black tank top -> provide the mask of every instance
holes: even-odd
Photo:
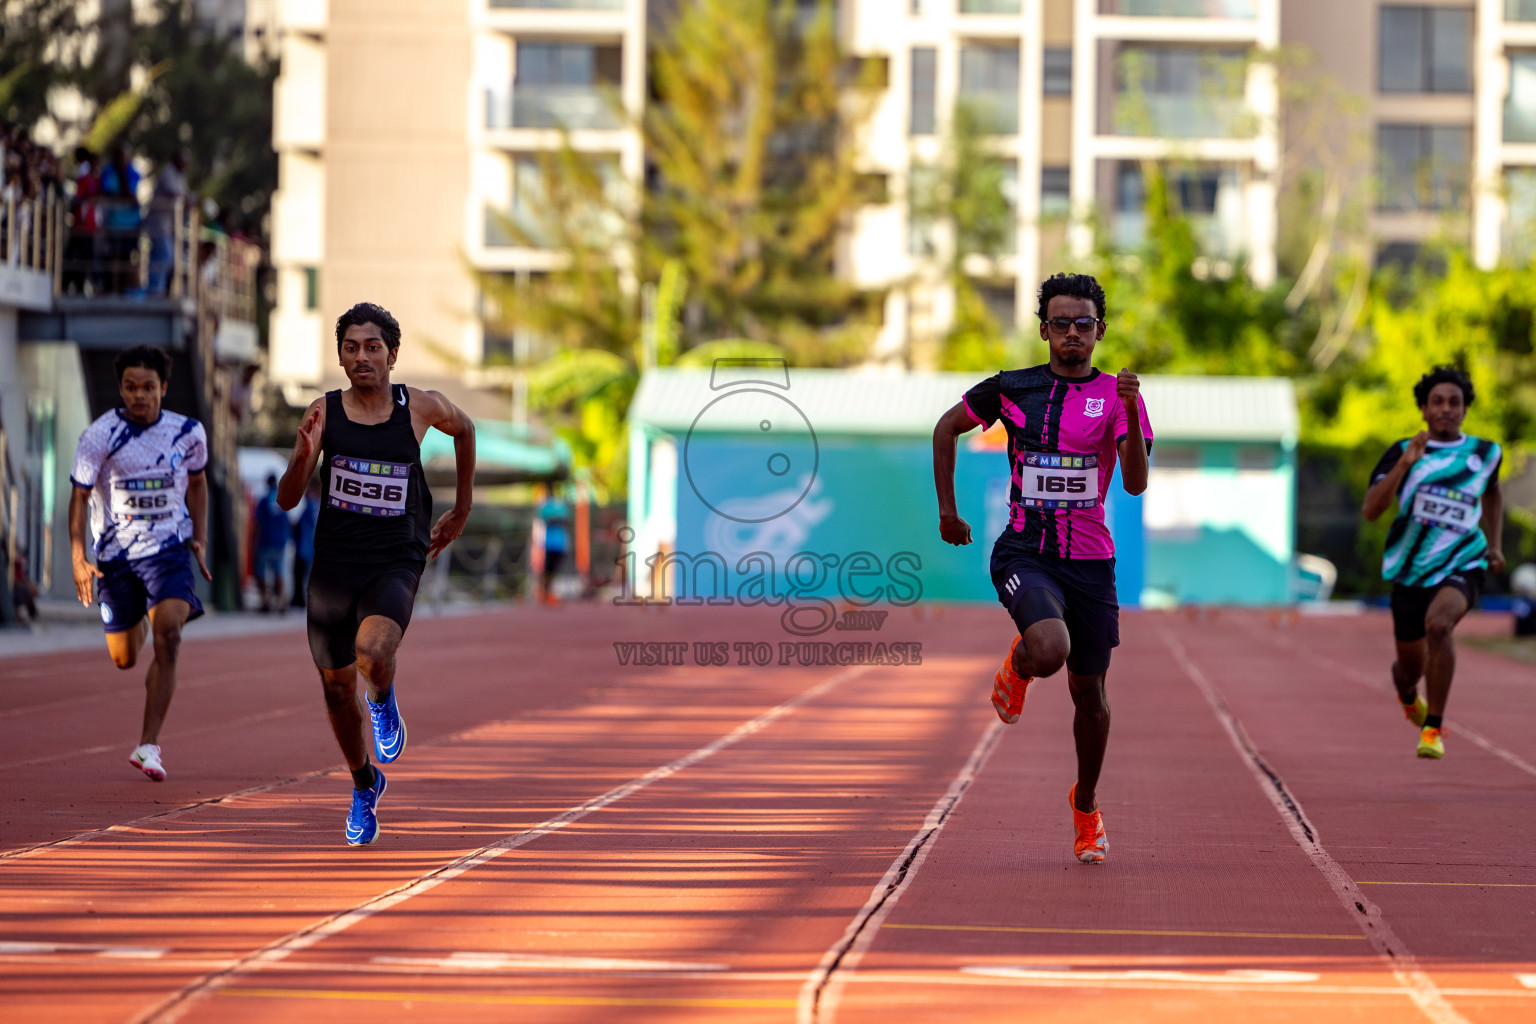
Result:
[[[412,426],[407,387],[393,385],[394,404],[389,420],[378,424],[361,424],[350,420],[344,410],[340,389],[326,393],[326,417],[322,440],[322,505],[315,526],[315,561],[377,563],[404,561],[425,562],[431,527],[431,501],[420,460],[420,447]]]

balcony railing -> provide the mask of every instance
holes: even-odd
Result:
[[[1114,125],[1115,134],[1123,136],[1141,136],[1188,139],[1193,138],[1230,138],[1245,137],[1252,134],[1247,106],[1242,99],[1199,95],[1161,94],[1117,98]]]
[[[47,195],[27,199],[11,195],[0,206],[0,263],[13,268],[40,271],[57,281],[63,250],[63,234],[67,230],[66,209],[63,198]]]
[[[486,90],[486,127],[490,129],[531,128],[563,128],[571,130],[590,129],[609,130],[621,127],[622,120],[610,92],[604,89],[582,86],[520,86],[508,91]]]
[[[1132,16],[1214,18],[1252,20],[1257,19],[1257,0],[1101,0],[1100,13]],[[1510,3],[1536,3],[1536,0],[1506,0]]]

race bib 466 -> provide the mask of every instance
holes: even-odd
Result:
[[[400,516],[405,514],[410,465],[353,459],[338,455],[332,458],[328,502],[331,507],[373,516]]]
[[[1025,452],[1020,455],[1020,503],[1026,507],[1035,508],[1073,509],[1092,508],[1098,504],[1098,456],[1094,454],[1077,455]]]
[[[133,477],[119,477],[112,480],[111,489],[111,514],[117,521],[138,520],[155,520],[169,517],[175,513],[178,501],[173,478],[167,475]]]

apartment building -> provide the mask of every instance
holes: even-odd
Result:
[[[273,203],[273,253],[278,295],[271,326],[270,375],[295,403],[340,380],[331,328],[336,316],[356,301],[378,301],[401,321],[404,344],[396,371],[415,385],[444,388],[477,415],[505,418],[510,412],[485,365],[517,355],[518,338],[500,338],[484,329],[479,273],[534,274],[548,269],[555,253],[516,243],[501,218],[523,219],[539,192],[539,152],[560,145],[559,124],[570,129],[573,146],[637,178],[643,166],[638,142],[609,103],[615,93],[628,109],[638,110],[644,90],[644,0],[279,0],[278,21],[282,70],[276,89],[274,145],[279,155],[279,188]]]
[[[952,318],[954,304],[937,257],[944,241],[912,217],[913,182],[940,162],[952,111],[962,101],[981,111],[1016,222],[1007,250],[995,262],[972,258],[965,267],[1000,321],[1028,328],[1038,279],[1093,246],[1095,223],[1119,246],[1132,247],[1144,236],[1144,167],[1160,162],[1183,210],[1193,218],[1215,275],[1242,265],[1261,284],[1277,277],[1281,195],[1296,166],[1286,135],[1296,127],[1272,54],[1309,54],[1308,75],[1325,76],[1355,101],[1326,131],[1360,141],[1363,165],[1343,175],[1350,199],[1368,212],[1378,260],[1408,260],[1428,238],[1446,234],[1469,244],[1482,265],[1536,249],[1536,0],[840,0],[837,26],[851,53],[884,62],[887,83],[860,142],[864,170],[885,180],[885,200],[854,211],[837,269],[886,301],[874,361],[925,364]],[[276,90],[280,188],[274,204],[273,256],[279,275],[270,370],[296,400],[338,377],[327,327],[342,308],[365,297],[389,304],[406,329],[401,375],[465,392],[499,379],[483,367],[527,358],[529,339],[486,332],[476,274],[535,275],[558,257],[527,236],[541,192],[539,153],[558,145],[563,124],[575,147],[628,181],[643,180],[644,153],[610,101],[637,112],[645,99],[647,22],[663,4],[642,0],[276,0],[284,72]]]

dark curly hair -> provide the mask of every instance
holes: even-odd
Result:
[[[1470,407],[1476,397],[1473,384],[1468,374],[1456,367],[1443,365],[1435,367],[1414,385],[1413,392],[1417,404],[1422,410],[1426,405],[1431,391],[1436,385],[1447,383],[1458,385],[1462,393],[1465,406]]]
[[[1103,319],[1107,317],[1106,297],[1103,289],[1094,277],[1084,274],[1074,274],[1058,273],[1045,280],[1039,289],[1037,316],[1042,320],[1046,319],[1049,300],[1057,296],[1065,296],[1089,300],[1095,304],[1098,318]]]
[[[399,324],[389,312],[376,304],[368,302],[362,302],[353,306],[337,320],[335,331],[337,346],[339,354],[344,334],[349,327],[372,323],[380,328],[384,340],[389,350],[393,352],[400,346],[401,332]]]
[[[139,345],[127,349],[119,353],[114,360],[114,369],[120,385],[127,368],[142,368],[154,371],[162,383],[169,383],[171,376],[172,359],[163,349],[149,345]]]

